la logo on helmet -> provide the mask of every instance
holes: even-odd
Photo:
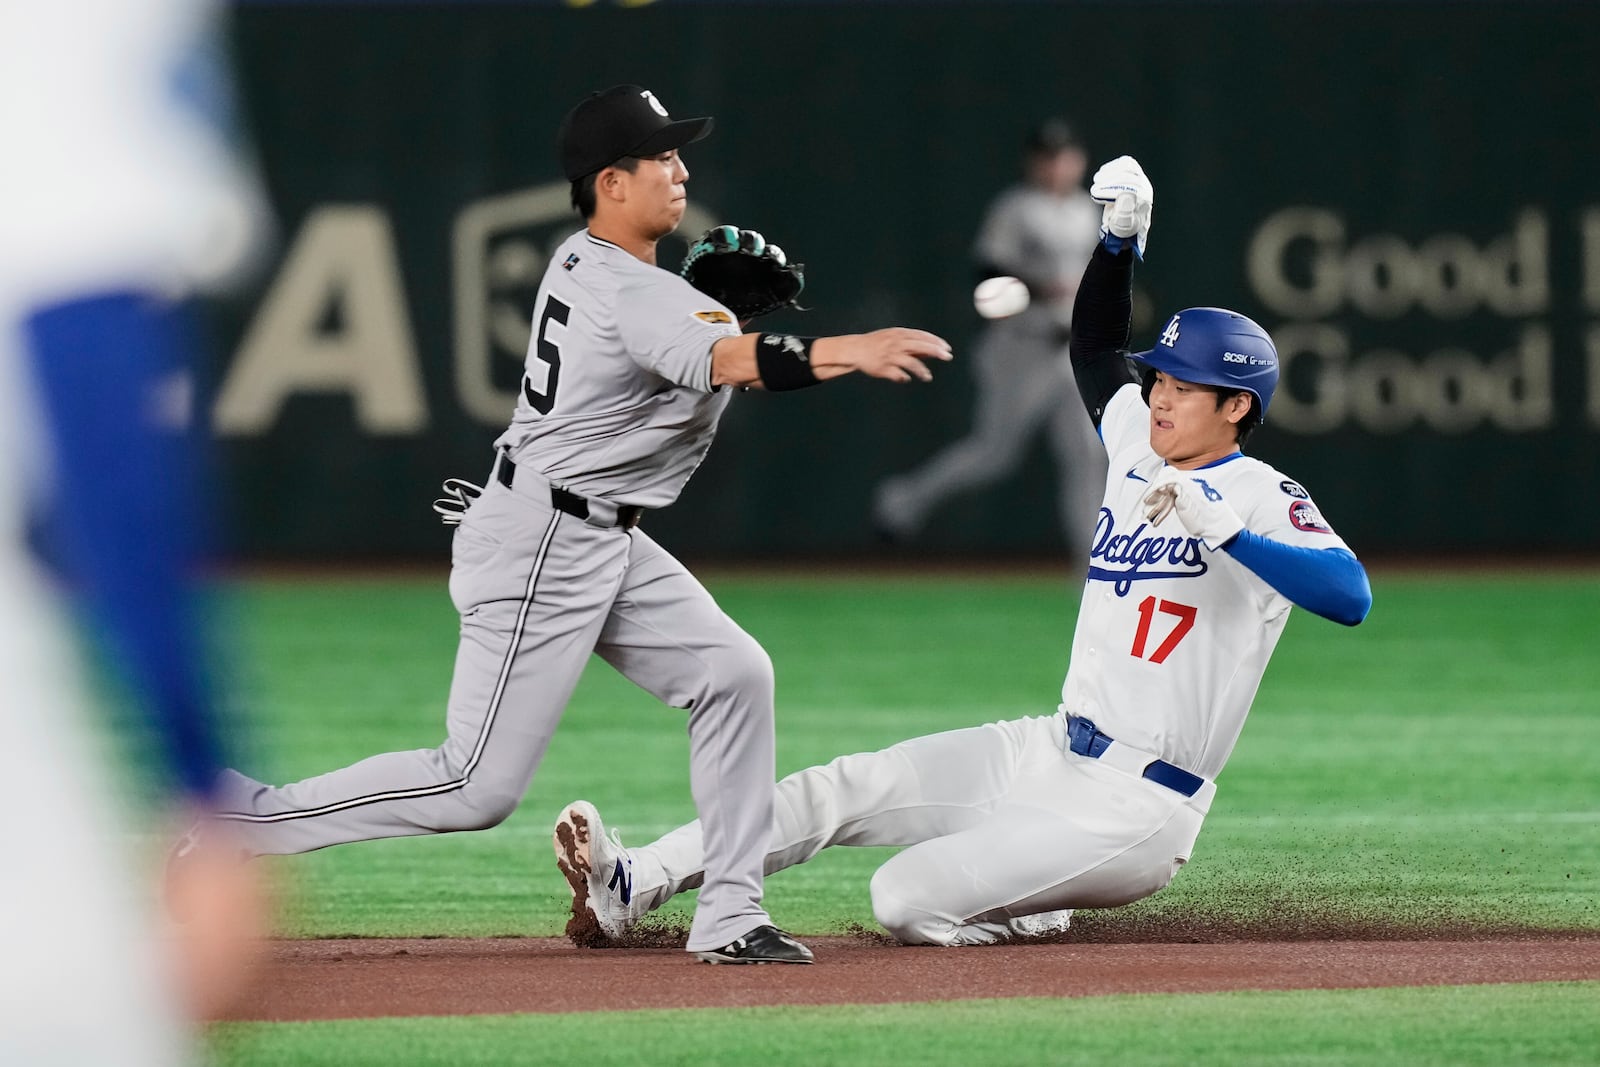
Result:
[[[1179,316],[1174,315],[1167,325],[1159,339],[1160,343],[1170,348],[1175,346],[1179,336]]]
[[[663,118],[668,117],[668,112],[655,96],[650,90],[642,90],[640,94],[649,104],[654,111]]]

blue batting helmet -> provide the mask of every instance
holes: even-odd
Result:
[[[1150,350],[1130,354],[1134,360],[1183,381],[1246,391],[1256,397],[1263,420],[1279,379],[1279,358],[1272,340],[1262,327],[1242,314],[1222,309],[1201,307],[1179,311],[1168,320],[1156,344]]]

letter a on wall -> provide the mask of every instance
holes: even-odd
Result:
[[[219,435],[242,436],[265,433],[276,421],[286,400],[295,393],[349,393],[359,427],[371,434],[406,434],[420,431],[427,423],[426,403],[390,225],[382,210],[368,205],[343,205],[320,208],[307,217],[276,279],[258,309],[219,392],[214,411],[214,429]]]

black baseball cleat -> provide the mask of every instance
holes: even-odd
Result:
[[[808,964],[813,963],[814,955],[807,947],[772,925],[761,925],[723,948],[695,953],[700,960],[715,964],[750,964],[773,963]]]

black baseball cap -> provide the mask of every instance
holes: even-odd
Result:
[[[1082,144],[1075,131],[1069,123],[1058,117],[1051,117],[1043,120],[1029,130],[1025,140],[1025,149],[1034,154],[1052,154],[1076,147],[1081,148]]]
[[[624,84],[590,94],[567,114],[561,125],[558,140],[561,164],[568,181],[575,181],[600,170],[627,156],[645,157],[672,150],[702,139],[712,130],[713,118],[701,117],[674,121],[653,93],[636,85]]]

